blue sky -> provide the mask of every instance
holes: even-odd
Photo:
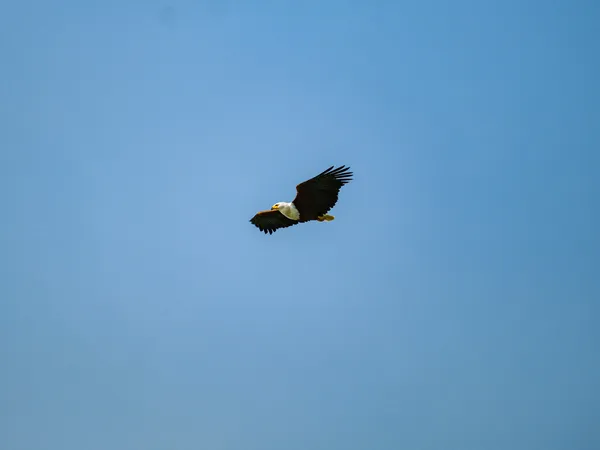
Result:
[[[0,200],[3,212],[0,227],[0,445],[5,450],[182,450],[193,449],[272,450],[499,449],[589,450],[600,448],[599,263],[600,63],[599,4],[591,1],[317,2],[86,1],[12,1],[2,7],[0,34]],[[333,165],[351,165],[356,179],[343,188],[333,222],[307,224],[265,236],[247,222],[256,211],[293,198],[296,184]]]

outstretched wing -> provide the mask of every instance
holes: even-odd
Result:
[[[250,221],[253,224],[266,234],[271,234],[280,228],[284,228],[296,225],[298,221],[290,219],[285,216],[280,212],[276,210],[265,210],[257,213]]]
[[[293,202],[300,213],[300,221],[302,222],[315,219],[327,213],[336,204],[341,187],[351,181],[353,173],[349,171],[349,167],[342,166],[336,169],[332,166],[318,175],[296,186],[297,194]]]

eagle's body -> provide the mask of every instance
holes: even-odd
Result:
[[[316,220],[320,222],[333,220],[335,218],[327,214],[336,204],[341,187],[352,180],[352,172],[349,172],[349,167],[342,166],[336,169],[332,166],[320,174],[296,186],[297,194],[293,202],[278,202],[269,210],[259,212],[249,221],[266,234],[271,234],[280,228],[285,228],[301,223]]]

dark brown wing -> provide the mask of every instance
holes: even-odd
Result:
[[[265,210],[257,213],[250,221],[253,224],[266,234],[271,234],[280,228],[285,228],[295,225],[299,222],[286,217],[280,212],[276,210]]]
[[[304,222],[310,220],[315,220],[316,218],[325,214],[336,204],[341,187],[351,181],[353,173],[349,171],[349,167],[342,166],[336,169],[332,166],[318,175],[296,186],[297,194],[293,202],[300,214],[300,222]]]

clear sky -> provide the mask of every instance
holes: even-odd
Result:
[[[0,17],[0,447],[4,450],[595,450],[600,448],[600,216],[600,62],[600,3],[593,1],[422,1],[418,2],[314,1],[32,1],[3,2]],[[333,165],[351,165],[356,179],[342,190],[333,222],[302,225],[265,236],[248,222],[256,211],[293,198],[296,184]]]

